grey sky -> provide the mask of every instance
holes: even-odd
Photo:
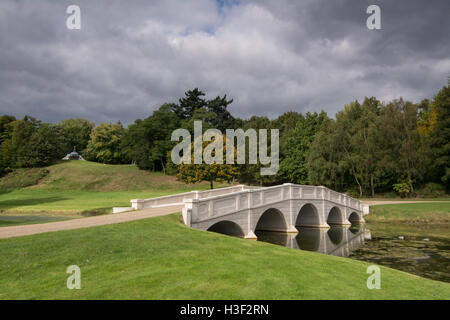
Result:
[[[291,110],[300,112],[325,110],[332,116],[348,102],[371,95],[385,101],[401,97],[414,101],[432,97],[445,83],[450,70],[450,1],[446,0],[371,0],[284,0],[226,1],[204,0],[125,1],[83,0],[60,1],[50,0],[1,0],[0,8],[0,113],[21,117],[28,114],[45,121],[55,122],[71,117],[82,117],[95,121],[131,123],[136,119],[146,117],[163,102],[176,102],[186,90],[198,87],[211,97],[226,94],[235,100],[229,110],[236,116],[266,115],[272,118]],[[82,30],[74,31],[66,29],[66,7],[74,3],[81,7]],[[380,5],[382,12],[382,30],[367,30],[366,25],[366,8],[371,4]]]

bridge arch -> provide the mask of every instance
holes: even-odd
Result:
[[[315,228],[303,228],[305,229],[300,229],[300,231],[296,238],[297,243],[298,247],[302,250],[312,251],[317,252],[323,244],[322,242],[323,236],[322,238],[323,230]]]
[[[244,237],[245,235],[242,229],[237,223],[230,221],[225,220],[223,221],[217,222],[207,229],[207,231],[209,231],[226,235],[237,237]]]
[[[320,221],[320,217],[317,208],[313,205],[308,203],[303,206],[302,207],[299,212],[296,219],[295,226],[297,227],[304,226],[308,227],[309,226],[318,226],[321,224]]]
[[[331,242],[335,245],[340,245],[344,238],[344,233],[347,230],[342,227],[331,227],[327,232],[327,234]]]
[[[259,218],[255,228],[255,232],[258,231],[283,231],[283,232],[287,230],[287,224],[285,220],[284,216],[279,210],[274,208],[270,208],[263,213]]]
[[[329,212],[328,214],[327,223],[330,224],[342,224],[344,220],[344,218],[341,210],[337,207],[333,207]]]
[[[352,225],[356,224],[360,224],[361,223],[361,219],[360,215],[356,212],[352,212],[349,217],[348,219],[349,221]]]
[[[357,224],[349,228],[349,232],[350,236],[357,235],[361,232],[361,225]]]

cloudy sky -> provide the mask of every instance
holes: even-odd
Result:
[[[136,119],[146,117],[163,102],[175,102],[189,89],[197,87],[206,92],[208,97],[226,94],[235,100],[229,110],[236,116],[246,118],[252,115],[264,115],[272,118],[291,110],[301,112],[325,110],[332,116],[348,102],[371,95],[386,101],[401,97],[414,101],[432,97],[445,84],[450,73],[450,1],[446,0],[322,0],[190,0],[123,0],[58,0],[0,0],[0,114],[10,114],[20,117],[28,114],[45,121],[55,122],[72,117],[81,117],[96,121],[131,123]],[[71,3],[81,7],[81,30],[68,30],[66,26],[66,9]],[[372,4],[381,6],[382,30],[367,30],[367,7]]]

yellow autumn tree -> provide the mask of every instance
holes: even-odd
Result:
[[[181,163],[178,167],[178,172],[177,177],[182,181],[188,183],[195,183],[205,181],[211,182],[209,183],[212,190],[214,187],[214,182],[231,182],[234,178],[238,176],[239,172],[238,166],[236,164],[226,164],[226,136],[222,134],[222,155],[219,150],[210,147],[216,142],[214,137],[211,141],[201,141],[202,146],[201,151],[202,159],[206,151],[210,151],[210,155],[217,160],[219,158],[223,161],[217,161],[209,164],[204,161],[200,164],[194,164],[194,146],[195,142],[191,142],[191,163]],[[236,150],[234,150],[235,163],[236,163]],[[216,163],[221,162],[223,163]]]
[[[435,106],[432,102],[428,107],[428,110],[424,110],[418,122],[418,126],[417,129],[420,136],[424,138],[429,137],[431,133],[436,125],[438,121],[438,114]]]

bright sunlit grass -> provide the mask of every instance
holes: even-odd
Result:
[[[179,221],[178,215],[162,217],[112,225],[0,240],[0,299],[448,299],[450,295],[450,284],[430,280],[381,266],[381,290],[369,290],[366,285],[368,264],[359,261],[286,248],[255,241],[234,238],[188,228]],[[81,269],[81,290],[69,290],[66,286],[66,268],[70,265],[78,265]]]

